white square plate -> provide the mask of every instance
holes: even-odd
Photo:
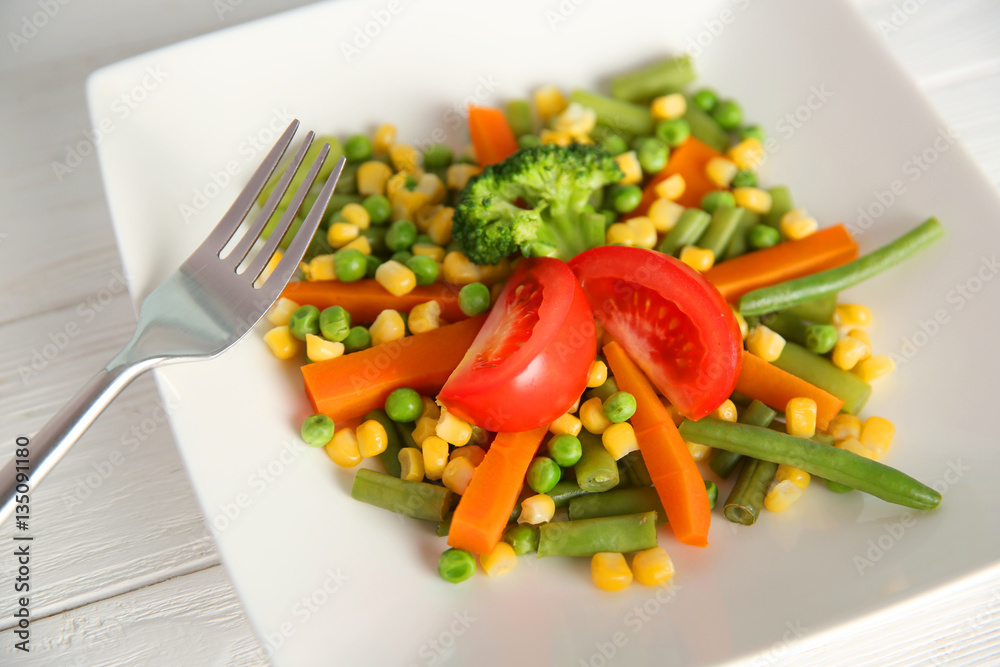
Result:
[[[99,153],[118,240],[136,304],[176,267],[213,227],[280,129],[294,116],[307,128],[342,136],[392,121],[411,144],[444,135],[455,147],[465,143],[462,111],[467,103],[497,104],[543,85],[599,87],[610,75],[686,49],[696,54],[700,81],[742,102],[747,117],[774,138],[762,182],[788,184],[795,197],[824,223],[849,222],[867,251],[936,214],[949,229],[946,242],[846,295],[871,306],[878,320],[871,332],[876,350],[896,354],[901,363],[896,375],[880,380],[866,412],[892,418],[899,432],[888,462],[947,492],[940,510],[918,515],[860,494],[834,495],[818,483],[785,515],[768,515],[753,528],[736,528],[717,514],[708,550],[679,546],[665,530],[660,537],[678,567],[674,585],[658,591],[635,585],[619,595],[604,594],[590,585],[588,561],[522,559],[515,573],[498,580],[477,576],[459,587],[441,583],[434,568],[444,542],[428,527],[350,500],[350,476],[297,440],[297,425],[308,410],[297,369],[275,362],[256,333],[216,360],[158,371],[158,380],[189,474],[250,620],[276,665],[605,664],[613,651],[616,664],[711,664],[738,659],[774,659],[774,644],[799,637],[843,646],[852,621],[995,565],[1000,553],[1000,505],[994,371],[1000,367],[1000,349],[985,333],[997,331],[1000,292],[987,283],[997,272],[1000,202],[963,149],[845,2],[535,2],[524,0],[493,4],[427,0],[418,4],[352,1],[320,4],[165,48],[99,70],[88,84],[94,126],[110,119]]]

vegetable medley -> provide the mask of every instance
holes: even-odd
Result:
[[[720,488],[724,486],[723,518],[744,525],[790,508],[817,476],[835,493],[862,492],[911,508],[934,509],[941,494],[877,460],[887,455],[896,428],[881,416],[860,417],[875,380],[895,369],[891,357],[874,354],[867,332],[874,315],[863,305],[838,302],[837,293],[902,261],[944,234],[933,217],[900,238],[859,258],[859,247],[843,225],[821,227],[784,186],[761,187],[757,171],[767,157],[762,130],[744,121],[741,106],[707,88],[689,90],[695,76],[688,58],[672,58],[612,80],[611,95],[543,86],[528,100],[510,100],[504,108],[469,107],[470,149],[458,157],[444,144],[417,149],[398,140],[392,124],[346,139],[322,138],[348,159],[326,218],[303,261],[302,280],[290,283],[268,317],[274,326],[263,338],[277,357],[301,362],[306,392],[315,412],[301,426],[302,438],[345,469],[378,458],[355,473],[352,496],[366,503],[436,524],[449,545],[439,560],[440,577],[463,582],[479,568],[491,577],[507,572],[525,555],[591,557],[593,583],[605,590],[662,583],[675,573],[666,547],[706,546]]]

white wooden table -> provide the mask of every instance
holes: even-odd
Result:
[[[5,0],[0,7],[0,276],[0,459],[7,461],[18,434],[31,434],[126,342],[134,322],[94,154],[67,162],[70,150],[86,150],[89,125],[84,88],[86,75],[102,65],[190,37],[308,3],[304,0],[148,0],[139,4],[122,0]],[[268,663],[247,622],[193,496],[151,378],[136,382],[120,397],[32,497],[31,654],[15,650],[13,607],[14,558],[9,553],[14,526],[0,528],[0,663],[15,665],[262,665]],[[995,182],[1000,182],[1000,2],[988,0],[857,0],[864,14]],[[831,647],[816,664],[998,664],[1000,656],[1000,573],[939,593],[930,601],[856,635],[849,646]],[[55,161],[71,167],[66,174],[52,166]]]

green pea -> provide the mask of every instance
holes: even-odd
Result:
[[[392,209],[391,204],[385,196],[381,195],[371,195],[362,200],[362,205],[368,212],[372,224],[379,225],[388,221],[391,215]]]
[[[353,248],[345,248],[334,253],[334,266],[337,279],[342,282],[353,282],[359,280],[364,277],[367,266],[364,254],[358,250]]]
[[[626,186],[615,186],[609,191],[612,207],[620,213],[627,213],[637,208],[641,202],[643,194],[642,189],[637,185],[628,185]]]
[[[617,134],[611,133],[607,133],[600,141],[601,145],[612,155],[618,155],[628,151],[628,146],[624,138]]]
[[[636,410],[636,398],[630,393],[622,391],[618,391],[607,398],[603,403],[603,410],[606,417],[613,423],[620,423],[625,421],[632,417]]]
[[[517,140],[519,148],[529,148],[539,146],[541,142],[539,137],[533,134],[525,134],[518,137]]]
[[[399,250],[391,255],[390,259],[405,265],[413,256],[409,250]]]
[[[465,285],[460,289],[458,300],[459,306],[463,313],[471,317],[475,316],[487,311],[490,305],[490,294],[489,289],[482,283],[477,282]]]
[[[357,167],[352,164],[349,164],[344,167],[336,185],[336,189],[339,194],[357,194],[357,179],[356,177]]]
[[[407,220],[397,220],[390,225],[386,235],[386,243],[389,249],[393,251],[407,250],[415,243],[418,233],[415,224]]]
[[[421,396],[416,390],[408,387],[402,387],[392,391],[386,399],[384,409],[391,420],[402,423],[415,421],[421,414],[423,410],[423,404]]]
[[[657,124],[654,131],[657,138],[666,143],[668,147],[674,148],[679,146],[685,142],[690,136],[691,130],[689,123],[682,118],[677,119],[665,120]]]
[[[376,272],[382,261],[375,254],[365,256],[366,264],[365,278],[371,279],[375,277]]]
[[[758,125],[750,125],[741,127],[738,132],[740,140],[744,140],[750,138],[756,138],[762,145],[765,140],[764,134],[762,128]]]
[[[547,493],[560,481],[561,475],[561,470],[558,464],[551,458],[542,456],[534,458],[529,465],[526,476],[526,480],[530,488],[536,493]]]
[[[709,88],[703,88],[695,92],[691,97],[691,102],[700,109],[708,113],[714,109],[718,101],[718,97],[715,91]]]
[[[317,307],[310,305],[304,305],[296,309],[291,313],[288,326],[290,331],[294,337],[304,341],[307,334],[311,334],[315,335],[319,334],[319,320],[320,312]]]
[[[328,416],[321,414],[313,414],[305,419],[302,424],[300,431],[302,439],[307,445],[315,447],[323,447],[333,439],[335,428],[334,421]]]
[[[708,497],[710,509],[714,509],[716,505],[718,496],[718,486],[713,481],[705,480],[704,483]]]
[[[723,129],[730,130],[736,129],[740,124],[742,120],[742,110],[738,103],[732,100],[725,100],[719,102],[713,109],[711,113],[713,117]]]
[[[731,185],[733,188],[744,187],[756,187],[757,183],[757,178],[755,173],[750,170],[741,169],[737,171],[732,180]]]
[[[442,579],[450,583],[460,583],[470,578],[474,574],[476,569],[475,558],[472,553],[462,549],[450,548],[439,557],[438,572]]]
[[[424,255],[415,255],[406,261],[405,265],[415,274],[417,285],[429,285],[435,282],[439,273],[438,265],[431,257]]]
[[[353,162],[359,162],[367,160],[371,157],[373,149],[370,139],[365,134],[357,134],[348,138],[343,145],[344,154],[347,160]]]
[[[453,160],[453,152],[447,145],[441,144],[433,144],[426,149],[424,153],[424,164],[426,168],[431,169],[444,168],[449,166]]]
[[[757,224],[749,229],[747,236],[748,244],[755,249],[762,249],[772,247],[780,241],[780,232],[774,228],[764,224]]]
[[[433,245],[437,245],[429,235],[425,233],[420,233],[422,234],[418,234],[414,243],[428,244]]]
[[[561,467],[570,467],[576,464],[582,456],[582,444],[578,437],[568,434],[561,434],[555,436],[548,441],[547,446],[547,450],[550,457]]]
[[[539,542],[539,531],[537,527],[529,524],[516,524],[507,527],[504,532],[502,537],[503,541],[511,545],[516,556],[521,556],[530,553],[536,550]]]
[[[702,199],[701,204],[701,208],[705,211],[710,214],[720,207],[735,207],[736,204],[734,195],[731,192],[724,190],[713,191],[705,195]]]
[[[350,353],[370,348],[372,343],[372,339],[368,329],[362,326],[355,326],[350,329],[347,337],[342,342],[345,347],[345,353]]]
[[[659,139],[655,138],[648,138],[641,142],[637,154],[638,160],[643,170],[647,173],[657,173],[663,169],[667,163],[670,151],[666,143]]]
[[[618,212],[613,210],[605,209],[597,212],[604,216],[605,220],[605,228],[609,227],[609,226],[617,221],[619,216]]]
[[[806,346],[809,351],[818,354],[824,354],[832,350],[838,339],[837,331],[834,326],[827,324],[811,324],[806,329]]]
[[[351,316],[342,306],[333,306],[323,310],[319,317],[319,329],[325,339],[332,341],[341,342],[348,336],[351,326]]]
[[[387,253],[388,249],[385,243],[386,228],[383,226],[371,226],[359,231],[359,236],[365,237],[368,241],[371,248],[371,253],[375,255],[383,255]]]

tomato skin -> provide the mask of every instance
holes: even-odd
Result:
[[[551,258],[526,258],[521,260],[505,286],[468,352],[442,388],[437,398],[452,414],[488,430],[500,432],[521,432],[548,425],[567,411],[583,393],[596,352],[596,327],[587,299],[573,273],[564,262]]]
[[[722,295],[702,276],[673,257],[651,250],[622,246],[604,246],[584,252],[570,262],[570,268],[576,273],[597,319],[623,347],[665,397],[688,419],[698,419],[708,415],[730,396],[737,382],[742,362],[742,338],[734,315]]]

